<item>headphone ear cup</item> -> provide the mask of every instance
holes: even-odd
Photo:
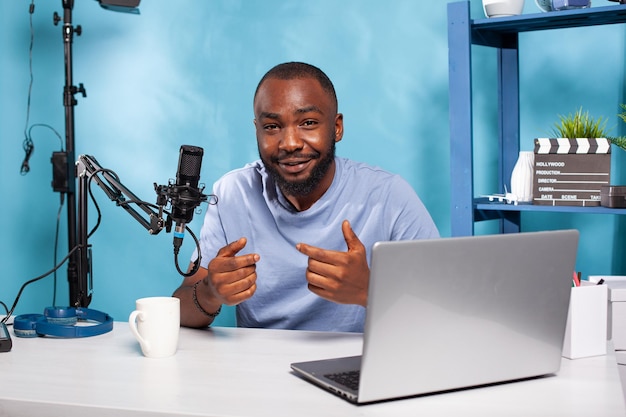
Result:
[[[72,326],[76,324],[78,320],[76,309],[71,307],[47,307],[44,311],[44,315],[48,323],[53,324],[59,325]]]
[[[41,314],[26,314],[15,317],[13,325],[14,334],[18,337],[29,338],[34,338],[39,336],[36,330],[37,324],[39,322],[45,320],[45,316]]]

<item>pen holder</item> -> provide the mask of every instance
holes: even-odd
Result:
[[[583,280],[580,286],[571,288],[571,295],[562,356],[569,359],[575,359],[606,354],[607,338],[607,310],[608,294],[606,285],[598,285]]]

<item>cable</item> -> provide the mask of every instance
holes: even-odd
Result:
[[[11,308],[7,313],[6,317],[0,320],[1,323],[6,323],[14,311],[25,287],[46,277],[61,267],[65,262],[74,252],[81,247],[77,245],[52,269],[43,274],[24,283],[21,287]]]
[[[185,273],[181,270],[179,266],[178,259],[179,248],[174,248],[174,256],[175,266],[179,274],[185,277],[189,277],[195,274],[198,270],[200,266],[201,255],[201,251],[198,239],[189,227],[185,226],[186,230],[192,237],[196,245],[198,256],[194,262],[194,266],[189,272]]]
[[[29,28],[30,32],[29,53],[29,82],[27,98],[26,119],[25,118],[23,147],[25,154],[20,170],[21,175],[26,175],[30,170],[29,160],[34,151],[34,143],[32,139],[32,130],[36,127],[44,127],[49,129],[56,135],[60,142],[62,152],[63,150],[63,140],[58,132],[51,126],[47,124],[39,123],[29,126],[31,105],[32,90],[34,82],[33,61],[34,33],[33,17],[35,9],[34,0],[31,0],[29,7]],[[54,276],[53,299],[53,305],[56,305],[56,298],[57,276],[56,272],[59,266],[55,267],[56,263],[58,248],[58,241],[61,211],[64,204],[64,197],[61,193],[61,202],[58,210],[56,228],[53,259],[53,268]]]
[[[25,157],[22,163],[20,170],[21,175],[25,175],[30,171],[29,160],[34,150],[34,144],[28,133],[29,120],[30,116],[31,98],[32,88],[34,79],[33,75],[32,60],[32,56],[34,40],[33,15],[35,7],[34,0],[31,0],[31,3],[29,7],[29,21],[30,33],[29,56],[29,71],[30,77],[27,100],[26,123],[25,121],[24,135],[23,148],[25,152]]]
[[[60,220],[62,209],[64,205],[64,195],[62,192],[60,195],[60,203],[59,208],[57,214],[55,237],[54,251],[53,258],[53,266],[56,265],[57,256],[58,252],[59,232],[60,226]],[[55,268],[53,279],[53,293],[52,306],[56,306],[57,281],[57,272]]]
[[[31,125],[29,129],[28,130],[28,138],[32,141],[32,133],[33,128],[38,127],[44,127],[52,131],[59,140],[60,142],[60,147],[61,151],[64,151],[64,143],[62,138],[58,131],[51,126],[47,124],[43,123],[36,123],[32,125]]]
[[[110,174],[119,182],[119,176],[113,171],[109,169],[100,169],[95,171],[90,177],[89,176],[87,189],[91,199],[98,214],[96,224],[92,230],[88,234],[88,238],[92,236],[98,228],[101,222],[101,212],[98,204],[93,194],[91,187],[93,178],[96,177],[98,173],[102,172],[106,172]],[[98,180],[103,181],[102,178]]]
[[[63,150],[63,140],[58,132],[52,127],[46,124],[34,124],[29,127],[31,103],[32,89],[34,83],[33,62],[34,31],[33,20],[33,16],[35,9],[34,0],[31,0],[31,4],[29,6],[29,24],[30,32],[29,55],[29,83],[27,99],[26,120],[25,119],[23,147],[25,154],[20,170],[21,175],[26,175],[30,170],[29,160],[34,151],[34,144],[31,132],[34,127],[46,127],[53,131],[59,139],[61,143],[61,150]]]

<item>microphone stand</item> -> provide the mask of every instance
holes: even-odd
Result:
[[[99,187],[103,190],[110,200],[115,202],[117,206],[121,206],[152,235],[156,235],[165,228],[168,233],[171,229],[172,221],[169,217],[167,221],[163,220],[164,207],[168,201],[168,196],[166,192],[161,192],[157,197],[157,204],[150,204],[143,201],[125,186],[121,182],[111,170],[104,169],[92,155],[80,155],[76,164],[79,178],[79,240],[78,244],[86,248],[88,235],[87,226],[88,217],[87,212],[87,194],[89,186],[89,181],[95,181]],[[130,205],[135,204],[146,214],[148,219]],[[156,206],[160,210],[156,212],[151,208]],[[164,188],[155,184],[155,188]]]
[[[72,26],[72,11],[75,0],[62,0],[63,8],[63,24],[62,29],[64,46],[65,84],[63,92],[63,103],[65,110],[65,145],[66,151],[65,188],[59,191],[67,194],[68,247],[71,252],[78,243],[78,238],[76,205],[76,172],[74,164],[75,158],[74,115],[74,106],[78,103],[73,95],[80,93],[86,98],[86,92],[82,84],[77,87],[73,85],[72,52],[73,35],[81,36],[81,26]],[[69,305],[73,307],[87,307],[91,300],[91,296],[88,292],[87,285],[88,274],[91,269],[86,246],[81,246],[72,255],[69,260],[67,272],[69,287]],[[61,21],[61,17],[55,11],[53,19],[55,26]]]
[[[91,247],[88,242],[89,235],[88,228],[88,200],[87,195],[90,190],[90,182],[94,181],[105,193],[109,199],[125,210],[153,236],[165,229],[168,234],[171,230],[174,217],[177,223],[177,229],[181,219],[164,210],[165,206],[169,205],[184,213],[185,209],[193,211],[199,204],[208,200],[209,196],[202,194],[204,186],[200,189],[187,185],[175,185],[171,183],[167,185],[154,185],[157,196],[157,204],[150,204],[140,199],[124,185],[113,171],[103,168],[93,156],[87,155],[80,155],[76,164],[79,181],[79,197],[78,244],[80,249],[79,264],[87,268],[79,268],[81,278],[78,289],[80,295],[85,295],[87,300],[91,301],[92,276]],[[178,264],[176,242],[174,251],[176,268],[182,276],[190,276],[198,271],[201,256],[199,243],[196,237],[186,225],[181,227],[187,229],[195,242],[198,256],[193,268],[187,273],[182,272]],[[213,194],[211,204],[217,204],[217,198]],[[138,207],[141,211],[136,210],[131,204]],[[162,217],[167,213],[167,221]],[[179,236],[178,240],[183,241]]]

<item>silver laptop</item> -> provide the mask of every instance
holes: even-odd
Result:
[[[372,249],[368,305],[365,326],[362,356],[311,361],[290,364],[295,373],[352,402],[359,404],[479,386],[552,374],[559,371],[578,242],[578,232],[574,230],[554,231],[376,243]]]

